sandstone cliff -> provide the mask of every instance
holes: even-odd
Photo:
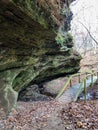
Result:
[[[57,44],[55,39],[57,35],[58,31],[58,28],[63,25],[63,31],[68,31],[69,29],[70,22],[71,18],[71,12],[69,9],[69,5],[71,1],[65,0],[39,0],[0,0],[0,107],[4,106],[3,107],[5,111],[10,111],[11,108],[15,106],[17,100],[18,92],[19,92],[31,82],[34,83],[39,83],[59,76],[77,72],[79,69],[79,62],[81,58],[81,57],[76,51],[72,49],[73,45],[73,42],[69,40],[71,38],[67,37],[65,45],[67,49],[62,50],[60,49],[60,45]]]

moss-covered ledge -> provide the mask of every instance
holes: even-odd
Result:
[[[64,3],[60,0],[57,3],[57,0],[52,0],[48,1],[44,0],[41,1],[37,0],[0,0],[0,82],[0,107],[4,107],[4,110],[8,112],[8,111],[12,110],[10,109],[15,106],[18,92],[20,91],[30,83],[35,83],[37,84],[41,82],[65,75],[65,76],[70,73],[74,73],[78,71],[80,67],[79,66],[79,62],[80,64],[81,57],[77,52],[72,49],[73,45],[72,40],[70,43],[69,39],[66,39],[66,46],[64,50],[61,50],[59,45],[57,44],[55,39],[57,35],[57,29],[62,23],[63,18],[67,19],[65,17],[71,14],[68,12],[65,12],[69,14],[67,14],[61,15],[60,12],[62,8]],[[67,11],[69,7],[67,1],[66,4],[65,2],[66,6]],[[64,24],[69,23],[71,22],[69,21],[68,21]]]

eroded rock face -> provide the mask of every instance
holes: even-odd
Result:
[[[39,84],[38,83],[54,78],[71,73],[73,73],[79,70],[79,62],[81,58],[81,57],[77,52],[72,49],[72,43],[70,49],[61,51],[60,48],[57,44],[55,40],[57,28],[62,24],[62,20],[63,20],[65,16],[61,15],[60,14],[60,10],[62,9],[63,5],[63,0],[59,1],[53,0],[48,1],[42,0],[0,0],[0,79],[3,83],[0,84],[0,89],[1,97],[0,99],[4,99],[5,100],[1,100],[0,105],[3,104],[10,104],[6,106],[8,111],[15,105],[17,98],[17,94],[25,87],[30,83],[30,82]],[[68,8],[68,4],[66,1],[66,8]],[[66,46],[70,45],[70,43],[66,43]],[[7,94],[7,101],[5,98]],[[14,99],[13,101],[12,103],[12,99]]]
[[[25,89],[20,92],[19,95],[18,100],[25,101],[40,101],[38,100],[43,101],[48,101],[52,99],[47,96],[42,94],[40,94],[39,87],[39,86],[35,84],[30,86],[29,86]]]

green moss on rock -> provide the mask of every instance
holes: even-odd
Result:
[[[62,75],[66,75],[70,73],[74,73],[78,71],[79,69],[79,63],[81,59],[81,57],[78,53],[74,53],[72,47],[73,46],[71,43],[70,50],[67,50],[61,51],[55,40],[56,35],[55,31],[56,29],[61,23],[60,18],[62,21],[63,16],[60,16],[58,3],[57,5],[56,1],[55,0],[52,4],[52,0],[48,1],[49,5],[43,0],[43,3],[40,3],[40,1],[34,0],[10,0],[6,1],[2,0],[0,2],[0,100],[1,102],[0,107],[4,107],[4,111],[8,112],[12,109],[11,108],[15,106],[17,100],[18,92],[19,92],[26,87],[30,83],[38,83],[58,77]]]

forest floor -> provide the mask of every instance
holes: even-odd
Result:
[[[0,130],[98,130],[98,99],[97,101],[94,97],[92,98],[94,99],[85,101],[81,100],[76,101],[78,102],[73,102],[67,103],[64,101],[65,102],[60,102],[56,100],[48,101],[26,102],[18,102],[17,109],[18,110],[13,109],[11,113],[7,116],[6,117],[2,110],[1,112],[0,110]],[[98,92],[98,83],[96,83],[93,87],[86,91],[90,92]]]
[[[93,100],[89,101],[85,101],[87,102],[82,101],[76,102],[78,103],[72,102],[67,104],[63,102],[52,101],[46,102],[18,102],[18,106],[17,110],[15,110],[13,109],[11,113],[6,117],[5,116],[1,111],[0,114],[0,130],[98,130],[98,100]]]

